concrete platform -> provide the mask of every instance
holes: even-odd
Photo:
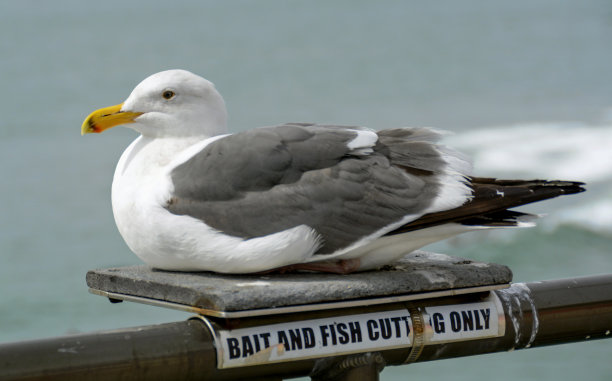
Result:
[[[265,275],[227,275],[204,272],[198,273],[171,272],[152,269],[146,266],[135,266],[94,270],[88,272],[86,279],[91,292],[114,299],[132,301],[179,309],[216,317],[234,317],[251,316],[378,304],[468,293],[504,288],[512,281],[512,274],[509,268],[500,264],[483,263],[446,255],[418,251],[408,255],[394,265],[382,270],[345,275],[310,273],[275,274]]]

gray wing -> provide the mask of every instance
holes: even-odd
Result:
[[[323,244],[318,253],[322,254],[331,253],[401,220],[405,215],[422,213],[433,201],[440,186],[435,176],[446,165],[440,152],[432,142],[438,137],[435,132],[425,129],[401,129],[380,131],[378,141],[368,152],[349,148],[349,144],[357,135],[358,127],[350,127],[296,124],[286,124],[278,126],[260,128],[235,134],[215,141],[184,163],[172,170],[171,177],[175,187],[172,199],[168,201],[167,209],[174,214],[191,216],[202,220],[208,225],[227,234],[247,239],[266,235],[301,225],[308,225],[321,235]]]

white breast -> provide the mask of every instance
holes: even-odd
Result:
[[[118,228],[130,249],[147,262],[140,254],[152,252],[151,248],[159,245],[160,234],[155,234],[155,222],[164,211],[162,207],[164,200],[169,199],[171,192],[171,185],[163,175],[167,158],[164,160],[162,150],[155,140],[145,138],[141,136],[132,143],[123,153],[115,171],[112,188],[112,203],[115,220]]]

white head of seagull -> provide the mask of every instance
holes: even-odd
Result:
[[[136,86],[126,101],[121,104],[105,108],[92,113],[85,121],[82,127],[82,133],[101,132],[116,125],[125,124],[145,136],[155,138],[164,138],[209,137],[226,133],[227,129],[226,125],[227,115],[224,101],[212,82],[185,70],[168,70],[151,75]]]

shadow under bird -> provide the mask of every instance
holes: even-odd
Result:
[[[158,269],[185,271],[212,271],[222,273],[248,273],[294,269],[346,273],[380,268],[427,244],[468,231],[486,228],[531,226],[534,216],[508,209],[524,204],[583,191],[582,183],[569,181],[509,180],[472,177],[470,160],[462,154],[438,143],[442,133],[430,128],[400,128],[375,131],[362,127],[292,123],[227,134],[225,102],[211,82],[185,70],[169,70],[152,75],[140,83],[123,103],[95,111],[87,117],[82,126],[82,134],[101,132],[116,125],[127,125],[141,134],[123,153],[116,168],[112,188],[112,206],[117,227],[130,249],[147,264]]]

